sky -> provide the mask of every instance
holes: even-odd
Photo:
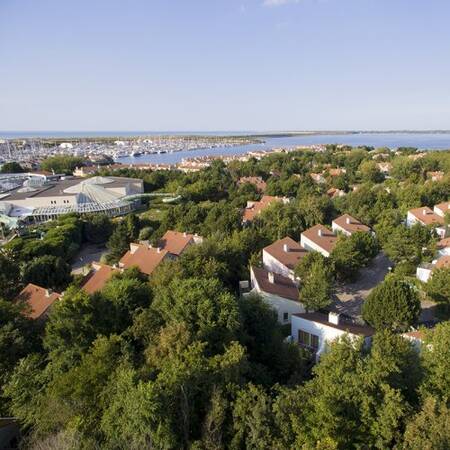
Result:
[[[343,130],[450,129],[450,1],[446,0],[0,0],[0,130],[33,131],[45,130],[128,131],[320,130]]]

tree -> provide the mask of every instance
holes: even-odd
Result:
[[[83,165],[84,160],[82,158],[66,155],[59,155],[44,159],[41,163],[41,168],[46,171],[55,173],[71,175],[76,167]]]
[[[371,325],[377,329],[389,329],[399,331],[406,331],[411,326],[416,324],[420,314],[420,303],[416,289],[406,282],[394,277],[390,277],[384,281],[373,290],[368,297],[363,306],[363,318]]]
[[[272,404],[272,399],[260,388],[251,384],[239,392],[233,406],[233,423],[234,435],[231,444],[231,448],[235,449],[244,448],[249,448],[257,450],[263,450],[269,448],[273,448],[273,444],[275,427],[273,423]]]
[[[299,300],[304,306],[306,310],[313,311],[325,308],[331,303],[332,285],[332,275],[328,266],[323,262],[316,262],[312,264],[309,274],[301,280],[299,295]]]
[[[438,303],[438,310],[440,314],[446,318],[448,318],[450,314],[450,268],[441,268],[433,270],[431,277],[425,285],[425,291],[430,298],[434,301]]]
[[[24,283],[32,283],[46,288],[50,288],[61,292],[72,281],[71,272],[71,267],[62,258],[49,255],[35,258],[25,265],[23,271],[23,279]]]
[[[421,393],[423,397],[433,396],[448,404],[450,400],[450,379],[448,375],[450,371],[450,320],[436,325],[434,329],[425,331],[425,338],[421,350],[422,364],[425,370],[425,374],[423,382],[420,388]]]
[[[0,290],[2,297],[9,300],[13,298],[18,292],[20,288],[20,273],[18,264],[11,258],[2,252],[0,252]]]
[[[118,223],[114,229],[108,241],[107,246],[110,251],[108,255],[108,261],[116,263],[128,250],[129,243],[135,241],[139,235],[139,219],[135,214],[130,214],[123,220]]]
[[[405,432],[402,448],[406,450],[429,450],[446,449],[450,448],[450,411],[445,403],[433,397],[428,397],[424,402],[422,409],[416,414],[412,418],[408,423]]]
[[[98,334],[108,334],[108,311],[101,296],[97,295],[90,296],[72,285],[65,293],[64,297],[58,302],[53,307],[46,325],[44,340],[44,346],[49,353],[50,358],[55,366],[65,368],[70,367],[77,362],[95,339]]]
[[[364,161],[360,164],[359,169],[360,175],[363,181],[364,182],[377,183],[381,183],[384,179],[384,175],[380,171],[375,161]]]
[[[32,320],[27,318],[22,314],[21,305],[14,304],[0,299],[0,415],[7,416],[8,412],[6,408],[8,403],[4,396],[3,388],[9,375],[12,374],[15,364],[22,358],[32,351],[38,348],[38,337]]]
[[[234,339],[239,326],[239,313],[237,301],[234,296],[224,290],[220,282],[215,279],[195,278],[179,279],[175,278],[168,286],[159,286],[156,292],[153,307],[159,312],[166,322],[184,322],[191,333],[204,342],[208,342],[212,349],[217,350],[227,343]]]
[[[359,269],[367,265],[374,256],[378,253],[379,249],[376,239],[371,233],[361,232],[355,232],[350,236],[340,235],[334,248],[330,256],[334,266],[337,276],[342,279],[353,279],[357,274]]]
[[[0,173],[20,173],[24,172],[24,170],[20,164],[16,162],[8,162],[1,165],[0,169]]]
[[[103,214],[92,214],[84,216],[84,220],[83,235],[85,240],[91,243],[98,244],[106,242],[109,238],[112,232],[112,223],[110,219],[107,215]]]

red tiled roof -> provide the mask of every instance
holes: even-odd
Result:
[[[444,223],[444,219],[435,213],[428,207],[424,206],[426,207],[422,207],[409,210],[408,212],[418,219],[422,223],[425,225],[434,225],[432,224],[443,225]]]
[[[444,213],[444,216],[446,213],[450,213],[450,202],[445,202],[435,205],[435,209],[438,209]]]
[[[318,224],[305,231],[301,234],[329,253],[332,251],[337,242],[338,236],[324,226],[320,224]],[[323,234],[319,236],[319,230]]]
[[[300,244],[295,241],[289,237],[284,238],[279,240],[264,248],[264,251],[270,254],[274,258],[289,269],[293,270],[300,260],[302,258],[309,252],[301,247]],[[287,251],[285,250],[285,246],[287,247]]]
[[[265,191],[267,186],[266,182],[260,177],[241,177],[238,182],[239,185],[247,183],[252,184],[261,192]]]
[[[121,271],[115,268],[107,265],[96,263],[94,264],[100,267],[95,268],[85,277],[82,289],[89,294],[92,294],[96,292],[101,290],[110,279],[114,273],[118,273]]]
[[[346,322],[342,319],[336,324],[329,322],[327,315],[322,313],[316,312],[311,312],[307,313],[297,313],[292,315],[298,317],[299,317],[305,320],[322,324],[328,326],[332,328],[338,329],[348,333],[367,337],[372,336],[375,332],[375,330],[369,326],[365,325],[359,325],[351,323]]]
[[[359,231],[367,232],[370,231],[370,228],[348,214],[344,214],[339,217],[333,220],[333,222],[343,229],[350,233],[353,233]]]
[[[438,249],[444,249],[448,247],[450,247],[450,237],[446,237],[448,238],[440,239],[442,240],[438,241],[437,246]]]
[[[33,319],[37,319],[44,315],[53,304],[57,300],[61,298],[61,295],[55,292],[51,292],[48,290],[39,286],[29,283],[20,293],[16,298],[16,301],[25,302],[29,305],[30,309],[24,314]]]
[[[435,265],[435,268],[439,269],[442,268],[450,268],[450,256],[441,256],[437,261]]]
[[[123,256],[119,262],[120,267],[125,269],[137,266],[142,273],[150,275],[162,261],[166,258],[169,253],[167,250],[152,247],[142,244],[130,244],[130,250]]]
[[[255,217],[259,213],[266,208],[271,204],[275,202],[281,202],[282,200],[281,198],[272,196],[263,196],[260,201],[252,202],[251,206],[246,208],[244,211],[243,221],[252,221]]]
[[[194,241],[194,235],[170,230],[168,230],[161,239],[159,243],[160,247],[172,254],[177,256],[181,255],[188,245]]]
[[[273,283],[269,281],[269,276],[270,272],[264,269],[256,267],[252,267],[251,269],[253,272],[254,276],[261,291],[284,298],[296,301],[298,301],[299,292],[297,286],[291,279],[272,272],[274,281]]]

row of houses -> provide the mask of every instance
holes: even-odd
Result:
[[[320,252],[324,257],[329,257],[337,241],[339,234],[350,236],[356,232],[371,232],[370,228],[347,213],[333,220],[331,230],[320,224],[312,227],[301,234],[300,243],[288,237],[278,240],[263,249],[262,254],[262,267],[251,266],[250,271],[250,281],[242,281],[240,287],[244,298],[253,294],[257,294],[276,311],[279,323],[291,325],[291,336],[294,341],[311,350],[319,358],[321,353],[326,349],[326,343],[344,334],[348,334],[352,336],[363,336],[366,340],[373,334],[373,330],[368,326],[359,324],[352,320],[333,312],[326,313],[318,312],[307,312],[299,299],[299,287],[302,281],[295,275],[295,269],[302,258],[312,251]]]
[[[419,224],[425,226],[433,226],[440,239],[437,243],[437,252],[431,263],[423,263],[418,266],[416,270],[416,277],[423,282],[428,282],[432,275],[434,270],[444,268],[450,268],[450,238],[448,235],[448,227],[445,222],[445,216],[450,214],[450,202],[444,202],[434,206],[433,210],[426,206],[409,210],[407,214],[406,225],[409,227]]]
[[[115,273],[120,273],[132,267],[137,267],[144,275],[151,276],[155,269],[164,261],[178,258],[189,246],[202,243],[204,239],[199,235],[168,230],[159,241],[157,246],[152,246],[147,240],[130,244],[130,248],[123,256],[117,265],[112,266],[98,262],[92,263],[90,271],[85,277],[82,283],[82,289],[89,294],[100,291]],[[21,292],[16,300],[27,303],[28,307],[25,312],[31,319],[45,319],[54,303],[61,299],[63,295],[33,284],[28,284]]]

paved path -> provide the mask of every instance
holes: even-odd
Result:
[[[357,279],[355,282],[337,286],[335,293],[334,304],[332,308],[334,311],[353,317],[360,317],[362,305],[364,301],[368,296],[374,287],[381,283],[385,277],[389,272],[389,267],[392,267],[392,263],[382,251],[376,256],[368,267],[361,269]]]

